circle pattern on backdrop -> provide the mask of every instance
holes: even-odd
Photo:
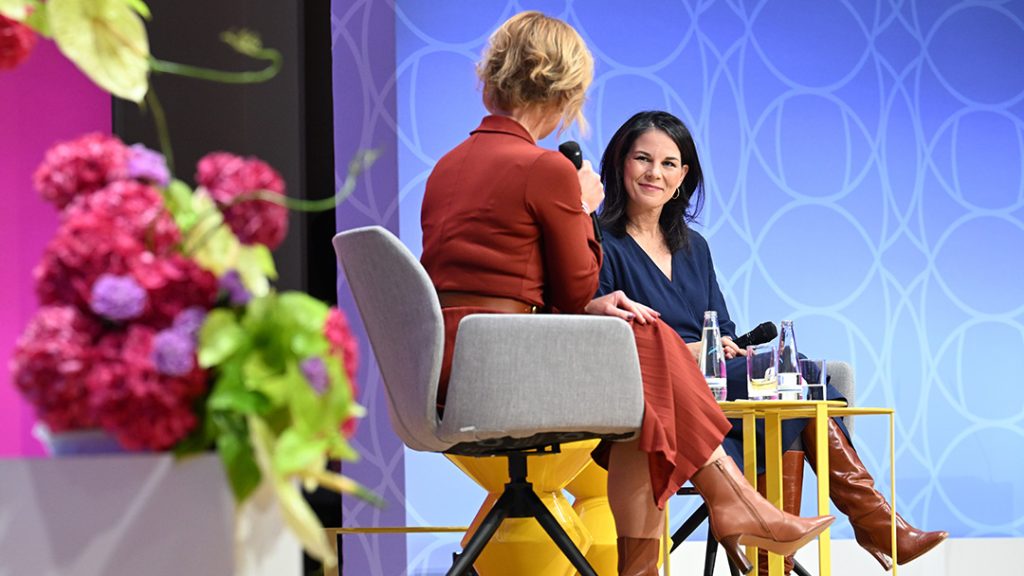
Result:
[[[1010,455],[1024,453],[1024,411],[1011,387],[1024,368],[999,356],[1018,353],[1023,336],[1019,255],[1024,245],[1024,75],[1014,73],[1024,50],[1024,6],[968,0],[959,3],[781,0],[753,2],[654,0],[637,5],[613,1],[470,1],[361,0],[362,7],[395,11],[396,75],[368,100],[396,91],[398,113],[393,122],[398,144],[400,232],[404,241],[419,252],[419,210],[425,178],[440,155],[463,139],[484,113],[472,66],[493,28],[518,10],[538,8],[571,22],[595,52],[596,76],[586,111],[594,129],[585,139],[574,129],[560,138],[580,140],[586,156],[595,162],[618,124],[640,109],[667,108],[688,123],[706,160],[708,202],[701,222],[718,264],[718,277],[740,330],[768,319],[796,318],[802,351],[813,356],[852,361],[857,371],[858,404],[896,407],[901,513],[913,522],[960,536],[1024,536],[1023,522],[993,511],[1024,498],[1024,463]],[[480,503],[473,497],[432,498],[421,492],[406,494],[409,523],[436,525],[464,524]],[[427,535],[409,539],[410,575],[447,567],[458,537]],[[868,420],[857,426],[858,448],[884,492],[888,490],[887,432]],[[426,476],[471,491],[455,469],[436,458],[410,458],[406,476],[419,478],[416,466],[433,466]],[[335,2],[335,20],[349,22],[347,2]],[[377,104],[368,108],[366,124],[380,121]],[[334,51],[352,50],[352,43],[336,37]],[[677,525],[690,503],[679,502],[673,520]],[[985,346],[989,334],[1012,344]],[[834,531],[839,538],[852,535],[845,522]],[[381,455],[382,474],[395,459]]]

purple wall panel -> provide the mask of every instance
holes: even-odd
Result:
[[[32,279],[32,270],[56,228],[56,211],[35,193],[30,180],[46,149],[56,142],[92,131],[111,132],[111,105],[109,96],[97,88],[60,54],[52,43],[41,41],[27,61],[14,70],[0,72],[0,195],[3,207],[0,211],[0,244],[3,248],[3,263],[0,267],[0,457],[42,454],[42,449],[29,433],[35,420],[32,409],[24,402],[12,384],[8,367],[13,347],[22,330],[37,308]]]
[[[338,230],[368,225],[380,225],[398,233],[397,145],[395,127],[395,30],[393,5],[383,0],[332,0],[332,36],[336,174],[338,186],[343,182],[349,161],[359,149],[378,148],[383,152],[373,168],[361,177],[355,192],[337,211]],[[343,524],[348,527],[400,526],[405,524],[404,448],[392,431],[380,376],[356,310],[342,278],[339,285],[339,303],[348,315],[360,340],[362,365],[359,377],[361,403],[368,409],[354,441],[361,456],[361,462],[344,465],[344,472],[382,496],[388,502],[384,509],[374,508],[355,498],[343,500]],[[366,576],[390,576],[405,573],[406,545],[404,536],[349,535],[343,538],[342,561],[344,574]]]

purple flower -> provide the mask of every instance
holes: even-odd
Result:
[[[327,373],[327,368],[322,358],[314,356],[304,359],[300,364],[300,369],[304,376],[311,386],[318,394],[322,394],[327,389],[329,382],[329,377]]]
[[[102,274],[93,285],[90,300],[90,307],[93,312],[108,319],[115,321],[122,321],[135,318],[142,314],[147,305],[148,299],[146,291],[130,276],[119,276],[108,274]]]
[[[195,366],[195,342],[189,335],[174,329],[167,329],[156,334],[153,341],[152,360],[158,372],[168,376],[184,376],[193,370]]]
[[[220,290],[226,294],[230,304],[236,306],[245,306],[251,299],[252,295],[245,287],[239,274],[236,270],[230,270],[221,277],[219,282]]]
[[[128,174],[129,178],[147,181],[160,187],[166,187],[170,180],[170,175],[163,155],[151,150],[140,144],[135,144],[129,150],[127,165]]]
[[[193,339],[195,339],[205,320],[207,314],[206,310],[200,307],[193,306],[182,310],[175,318],[173,322],[172,329],[188,336]]]

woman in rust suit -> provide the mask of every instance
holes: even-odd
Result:
[[[568,24],[532,11],[513,16],[495,32],[478,68],[485,106],[491,112],[464,142],[440,159],[427,182],[422,211],[423,245],[422,262],[435,284],[443,310],[447,338],[438,401],[443,406],[458,321],[469,314],[486,312],[529,313],[533,311],[610,314],[632,321],[644,382],[645,412],[640,437],[630,442],[604,443],[594,457],[609,470],[609,499],[618,532],[619,573],[634,576],[657,575],[658,540],[664,521],[663,504],[689,478],[708,502],[713,531],[736,564],[747,565],[738,545],[748,543],[787,555],[815,537],[833,521],[832,516],[804,519],[778,511],[753,490],[720,445],[730,425],[712,399],[698,370],[674,331],[656,319],[656,313],[616,292],[593,301],[603,255],[588,213],[603,200],[603,188],[588,162],[578,174],[571,162],[557,152],[539,148],[535,142],[581,118],[584,95],[593,75],[593,59],[578,34]]]

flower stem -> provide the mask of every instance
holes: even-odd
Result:
[[[174,160],[169,131],[164,110],[160,102],[152,85],[151,85],[146,94],[145,100],[151,112],[162,152],[164,156],[167,167],[170,173],[174,174]]]
[[[229,84],[250,84],[264,82],[274,77],[282,67],[282,56],[279,51],[269,48],[265,48],[258,44],[252,45],[239,45],[232,35],[222,36],[229,45],[237,51],[251,58],[268,62],[264,69],[255,71],[224,71],[150,58],[150,66],[152,71]]]
[[[200,215],[191,229],[195,229],[226,209],[246,201],[265,201],[280,205],[292,210],[303,212],[322,212],[338,206],[351,195],[355,188],[358,176],[370,167],[380,155],[380,151],[376,149],[359,151],[349,164],[345,181],[333,196],[318,200],[309,200],[292,198],[269,190],[255,190],[238,195],[230,201]],[[208,242],[217,231],[218,226],[213,226],[199,234],[195,242],[191,242],[182,250],[186,256],[192,256]]]

